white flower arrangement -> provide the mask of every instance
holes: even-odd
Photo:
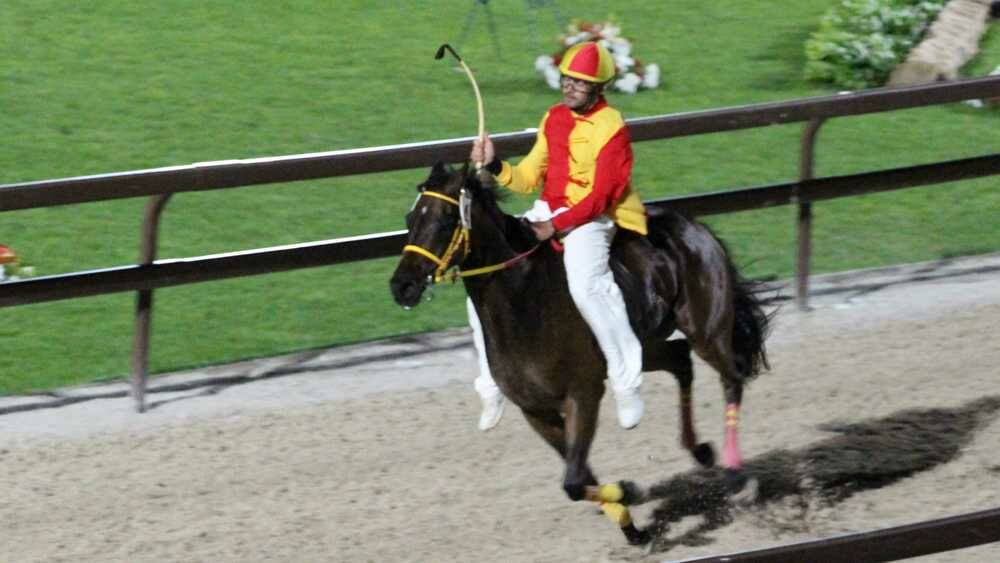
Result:
[[[560,37],[560,50],[552,55],[541,55],[535,59],[535,68],[543,77],[549,88],[560,90],[560,72],[558,67],[565,52],[575,44],[588,41],[595,41],[607,48],[614,60],[617,73],[609,87],[625,93],[633,94],[640,90],[657,88],[660,84],[661,74],[659,66],[655,64],[644,64],[638,59],[632,56],[632,43],[620,34],[621,29],[611,21],[594,23],[574,20],[567,26],[567,33]]]

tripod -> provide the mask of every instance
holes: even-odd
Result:
[[[546,7],[550,8],[556,28],[562,30],[566,27],[566,22],[560,12],[555,0],[526,0],[527,7],[530,12],[534,12],[529,14],[529,24],[532,40],[532,44],[536,52],[540,52],[541,48],[538,37],[538,32],[536,26],[536,21],[539,16],[539,12]]]
[[[500,42],[493,14],[488,0],[473,0],[472,5],[456,45],[460,48],[467,38],[480,11],[484,11],[486,15],[488,28],[492,38],[497,58],[502,60],[500,48]],[[541,9],[550,7],[557,28],[562,29],[565,23],[560,13],[555,0],[525,0],[526,7],[529,12],[529,26],[533,44],[536,51],[540,49],[535,21]]]

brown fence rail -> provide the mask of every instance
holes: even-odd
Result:
[[[370,235],[204,256],[154,261],[150,263],[41,277],[6,283],[0,296],[0,307],[20,305],[127,291],[144,290],[327,265],[398,255],[404,243],[406,230]],[[745,189],[646,201],[647,207],[663,207],[699,216],[751,210],[790,204],[799,201],[816,201],[962,180],[1000,174],[1000,154],[984,156],[932,164],[816,179]]]
[[[970,547],[1000,541],[1000,507],[990,510],[873,531],[848,534],[831,538],[808,541],[752,551],[716,556],[683,560],[677,563],[792,563],[813,562],[836,563],[869,563],[893,561]]]
[[[471,137],[430,142],[276,157],[199,163],[189,165],[71,178],[0,185],[0,211],[23,209],[192,191],[198,191],[429,167],[437,161],[463,162],[469,154]],[[939,84],[869,91],[626,120],[633,141],[655,140],[873,113],[1000,96],[1000,77],[984,77]],[[533,131],[493,135],[498,154],[519,155],[527,153],[535,139]]]

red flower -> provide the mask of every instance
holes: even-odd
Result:
[[[13,263],[18,263],[18,258],[15,252],[10,248],[4,245],[0,245],[0,264]]]

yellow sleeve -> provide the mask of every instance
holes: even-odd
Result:
[[[512,165],[503,160],[501,171],[497,176],[498,182],[510,190],[521,193],[530,193],[538,188],[544,178],[548,162],[548,150],[547,143],[544,133],[546,120],[550,114],[546,113],[539,126],[536,141],[530,152],[516,165]]]

